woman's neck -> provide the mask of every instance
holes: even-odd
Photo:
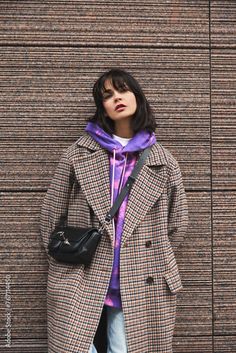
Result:
[[[120,137],[127,138],[132,138],[134,134],[134,133],[129,123],[130,122],[123,121],[125,122],[116,122],[115,127],[115,129],[114,134]]]

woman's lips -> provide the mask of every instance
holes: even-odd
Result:
[[[125,106],[122,106],[118,108],[117,107],[116,111],[120,111],[126,108]]]

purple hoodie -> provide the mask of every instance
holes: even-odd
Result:
[[[155,144],[156,140],[155,134],[143,130],[135,134],[129,141],[127,145],[123,147],[120,143],[107,133],[97,124],[89,121],[84,131],[89,133],[101,146],[110,152],[109,158],[110,162],[110,180],[111,206],[112,206],[117,197],[132,171],[135,165],[137,159],[138,151],[142,150],[149,146]],[[113,227],[115,244],[113,244],[114,250],[114,259],[112,273],[108,290],[104,304],[121,309],[122,307],[120,292],[119,270],[120,262],[120,248],[123,226],[128,198],[128,193],[122,203],[113,220]]]

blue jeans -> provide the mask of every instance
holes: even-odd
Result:
[[[127,353],[127,347],[125,334],[124,319],[122,310],[120,309],[115,308],[107,306],[106,308],[107,316],[107,353]],[[97,353],[97,351],[93,343],[91,345],[88,353]]]

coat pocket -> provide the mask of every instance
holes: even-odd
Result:
[[[171,272],[173,273],[166,272],[165,274],[164,272],[164,277],[171,292],[171,293],[175,294],[182,290],[183,288],[182,282],[180,276],[178,272]]]

